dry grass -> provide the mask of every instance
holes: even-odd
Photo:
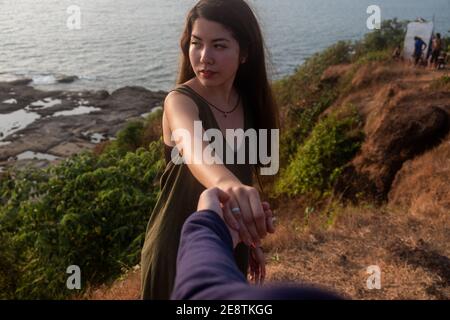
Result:
[[[389,194],[389,199],[392,204],[402,206],[408,209],[411,214],[418,215],[432,215],[436,217],[436,222],[440,223],[443,217],[449,219],[450,209],[450,134],[440,145],[421,156],[406,162],[396,176],[391,190]]]
[[[319,284],[324,287],[337,291],[347,297],[357,299],[450,299],[450,245],[450,235],[448,223],[435,223],[435,217],[410,215],[398,209],[359,207],[345,207],[336,212],[335,222],[332,226],[306,230],[301,236],[291,233],[292,241],[288,248],[269,252],[268,267],[268,281],[293,281]],[[379,265],[382,273],[382,290],[368,290],[366,284],[369,275],[365,272],[370,265]],[[271,258],[275,254],[277,259]],[[282,240],[286,241],[285,235]]]
[[[302,203],[298,198],[277,207],[278,224],[276,234],[266,238],[263,244],[266,251],[267,269],[267,282],[291,282],[306,283],[336,291],[345,297],[355,299],[450,299],[450,229],[444,218],[419,213],[411,214],[397,207],[373,208],[369,206],[351,207],[336,207],[332,216],[333,223],[330,224],[330,217],[317,212],[306,219]],[[85,298],[92,299],[139,299],[139,272],[133,272],[109,287],[104,286],[93,291]],[[381,290],[368,290],[366,283],[368,277],[367,266],[378,265],[381,270]],[[301,208],[295,211],[287,211],[293,207]]]
[[[90,288],[86,293],[81,299],[96,300],[136,300],[140,298],[140,269],[136,269],[134,270],[130,270],[119,279],[110,285],[103,285],[97,288]]]

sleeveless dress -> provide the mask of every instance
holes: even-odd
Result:
[[[154,299],[158,300],[169,299],[173,288],[176,271],[176,261],[181,230],[186,219],[196,211],[198,199],[205,188],[192,174],[186,164],[175,164],[170,157],[172,147],[165,145],[166,167],[160,179],[161,189],[159,197],[148,222],[144,245],[141,254],[141,299]],[[197,105],[199,112],[199,116],[205,131],[212,128],[221,130],[207,102],[197,93],[187,85],[181,85],[173,90],[189,96]],[[252,185],[253,176],[251,164],[238,164],[224,164],[244,185]],[[248,263],[249,251],[248,247],[241,243],[236,247],[235,257],[238,266],[246,278]],[[244,131],[252,127],[253,117],[244,98]],[[233,152],[224,139],[223,141],[225,161],[227,152]],[[248,150],[248,141],[245,149]]]

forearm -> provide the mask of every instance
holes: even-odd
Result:
[[[180,150],[180,154],[193,176],[206,188],[214,187],[226,182],[231,183],[236,183],[240,184],[239,180],[223,163],[226,159],[217,155],[213,156],[208,150],[211,146],[199,136],[194,133],[192,134],[187,131],[176,132],[173,139],[176,143],[177,147],[175,151]],[[196,132],[193,128],[190,130]]]
[[[228,169],[224,165],[218,164],[208,164],[205,163],[201,164],[189,164],[187,165],[190,171],[195,178],[206,188],[210,188],[223,185],[227,183],[232,184],[241,184],[240,180]]]

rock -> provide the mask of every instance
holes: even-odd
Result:
[[[100,90],[96,92],[95,92],[93,96],[97,99],[99,100],[103,100],[109,97],[110,95],[108,91],[104,90]]]
[[[59,76],[61,77],[57,77],[56,80],[59,83],[70,83],[74,82],[74,81],[79,79],[78,76]]]
[[[85,150],[92,149],[96,146],[92,143],[82,142],[64,142],[55,147],[50,149],[48,152],[57,156],[62,157],[69,157],[75,154],[77,154]]]
[[[27,85],[33,81],[31,78],[23,78],[25,79],[20,79],[8,82],[8,84],[10,84],[14,86]]]
[[[81,137],[81,132],[101,133],[109,137],[114,137],[123,126],[128,118],[138,117],[145,112],[149,112],[154,106],[161,105],[167,93],[163,92],[153,92],[141,87],[127,87],[116,90],[111,95],[106,91],[83,91],[79,92],[67,91],[41,91],[30,86],[14,85],[4,82],[0,82],[0,102],[10,98],[9,92],[14,89],[18,104],[0,104],[0,114],[7,113],[26,108],[32,112],[38,113],[41,117],[21,130],[17,131],[17,136],[12,137],[10,144],[1,146],[0,162],[9,160],[13,162],[17,161],[16,156],[24,151],[31,150],[42,153],[51,153],[66,157],[78,153],[82,150],[92,149],[95,145],[85,137]],[[81,105],[107,109],[87,114],[52,117],[55,112],[75,109]],[[40,106],[30,106],[35,102],[41,100],[47,102],[54,100],[60,100],[57,104],[44,108]]]
[[[134,86],[126,86],[128,87],[121,88],[115,91],[106,99],[101,103],[100,108],[103,105],[113,109],[138,110],[138,109],[145,110],[149,110],[154,103],[156,94],[142,87]]]

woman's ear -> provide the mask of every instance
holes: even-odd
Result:
[[[247,62],[248,54],[248,50],[246,49],[240,52],[240,63],[243,64]]]

